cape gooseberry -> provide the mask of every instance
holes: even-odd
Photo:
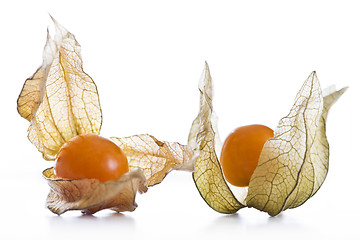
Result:
[[[129,171],[127,158],[123,151],[113,142],[105,138],[92,134],[88,134],[84,135],[79,135],[66,142],[61,148],[58,153],[54,169],[55,177],[67,179],[80,179],[85,178],[89,179],[94,178],[99,180],[102,182],[119,179],[121,175]]]
[[[249,185],[250,179],[257,165],[263,147],[266,141],[274,136],[273,130],[263,125],[250,125],[246,126],[243,126],[236,129],[227,137],[223,145],[220,158],[220,161],[225,179],[234,186],[245,187]]]

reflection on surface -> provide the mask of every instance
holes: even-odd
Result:
[[[233,214],[225,215],[221,215],[213,221],[212,225],[216,225],[218,227],[225,227],[223,226],[230,227],[236,225],[241,225],[243,221],[242,222],[241,216],[237,213]]]
[[[241,209],[238,213],[229,215],[219,215],[218,217],[214,218],[204,230],[204,232],[211,233],[211,235],[221,237],[224,233],[233,235],[234,233],[238,236],[252,236],[275,235],[280,233],[284,236],[285,235],[294,238],[294,235],[301,236],[305,233],[313,230],[311,226],[303,224],[289,214],[285,214],[283,213],[275,217],[270,217],[268,214],[251,209]]]
[[[104,232],[108,231],[112,233],[117,232],[120,234],[122,231],[126,229],[126,232],[135,232],[135,222],[133,218],[125,214],[112,212],[106,210],[93,215],[82,215],[77,211],[72,212],[68,212],[63,215],[59,216],[55,215],[47,217],[49,227],[49,231],[55,234],[61,229],[62,233],[67,232],[71,235],[80,235],[85,232],[94,236],[100,236],[104,234]]]

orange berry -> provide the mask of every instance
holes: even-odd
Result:
[[[119,179],[121,175],[129,171],[127,158],[123,151],[113,142],[97,135],[89,134],[77,136],[71,139],[62,146],[57,155],[56,163],[54,169],[55,177],[59,178],[70,179],[94,178],[98,179],[102,182]]]
[[[243,126],[236,129],[227,137],[223,145],[220,158],[220,162],[226,180],[233,185],[240,187],[244,187],[249,185],[250,179],[257,165],[263,147],[266,141],[274,136],[273,130],[263,125],[249,125],[247,126]]]

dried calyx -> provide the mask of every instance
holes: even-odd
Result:
[[[266,212],[273,216],[289,208],[294,208],[301,205],[316,193],[324,181],[328,171],[329,148],[325,132],[325,125],[329,109],[344,92],[347,88],[331,92],[323,97],[319,82],[315,72],[309,76],[296,96],[295,102],[288,115],[281,119],[274,133],[274,137],[267,140],[261,152],[258,164],[250,179],[249,187],[238,188],[228,183],[225,179],[218,158],[217,147],[221,145],[218,137],[216,119],[212,104],[212,80],[207,62],[199,84],[200,96],[200,110],[192,125],[189,136],[188,144],[195,150],[195,154],[199,156],[195,163],[195,169],[193,173],[193,177],[200,194],[209,206],[220,213],[233,213],[244,207],[253,207]]]
[[[26,80],[17,102],[18,113],[30,122],[30,126],[28,130],[28,138],[43,155],[44,160],[55,160],[59,151],[65,143],[77,136],[85,134],[99,135],[102,123],[102,115],[97,88],[93,80],[83,70],[80,45],[76,40],[74,35],[68,31],[53,19],[56,32],[54,39],[48,34],[43,54],[43,65],[37,69],[33,76]],[[193,153],[192,149],[178,143],[162,142],[150,135],[137,135],[129,137],[112,139],[124,151],[127,156],[129,168],[129,172],[122,175],[119,179],[102,182],[95,178],[73,179],[64,179],[55,177],[53,168],[47,169],[42,173],[51,188],[47,200],[47,207],[56,214],[61,214],[69,210],[80,210],[86,213],[93,213],[103,209],[111,209],[119,212],[124,211],[132,211],[136,209],[135,197],[137,192],[146,192],[147,187],[161,182],[168,172],[174,169],[191,170]]]

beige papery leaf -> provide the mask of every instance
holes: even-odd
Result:
[[[195,151],[197,157],[193,174],[194,181],[200,194],[209,206],[215,210],[222,213],[234,213],[244,206],[237,200],[228,186],[223,176],[216,152],[218,138],[217,134],[216,119],[212,104],[212,77],[211,79],[209,68],[207,63],[205,63],[205,67],[199,83],[200,99],[200,110],[198,115],[193,122],[189,136],[188,143]]]
[[[194,166],[193,161],[194,152],[192,150],[189,146],[173,142],[165,142],[157,140],[154,136],[146,134],[137,135],[121,138],[117,138],[113,137],[112,140],[123,150],[127,157],[130,171],[140,168],[143,172],[146,178],[146,183],[148,186],[152,186],[161,182],[168,172],[174,169],[192,171]]]
[[[96,86],[91,78],[82,70],[82,61],[80,53],[80,46],[76,40],[74,35],[69,32],[54,20],[56,34],[53,40],[48,33],[47,40],[43,54],[43,63],[33,76],[26,80],[17,102],[17,109],[21,116],[30,121],[31,124],[28,130],[28,136],[30,140],[43,155],[44,159],[49,160],[54,160],[57,153],[61,146],[67,141],[77,135],[89,133],[99,134],[101,126],[102,117],[98,94]]]
[[[258,165],[253,174],[250,181],[246,202],[249,207],[254,207],[262,211],[267,211],[272,217],[289,208],[294,208],[301,205],[317,192],[324,181],[328,171],[329,157],[329,147],[325,131],[325,124],[328,111],[332,104],[345,92],[346,88],[331,93],[323,98],[319,82],[314,71],[305,82],[301,89],[297,94],[294,105],[287,116],[280,120],[279,124],[274,133],[274,137],[268,140],[265,144],[260,157]]]
[[[103,183],[96,179],[58,179],[54,177],[53,167],[44,171],[43,174],[51,189],[46,202],[47,207],[53,212],[59,215],[70,210],[82,210],[83,213],[92,214],[103,209],[110,209],[118,212],[129,211],[134,211],[138,205],[135,202],[135,197],[138,190],[141,193],[148,191],[145,185],[146,179],[141,170],[139,169],[134,170],[123,175],[117,181],[108,181]]]

